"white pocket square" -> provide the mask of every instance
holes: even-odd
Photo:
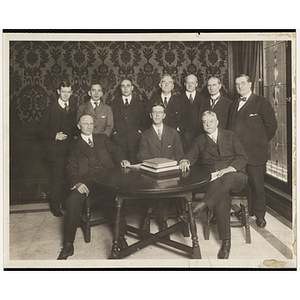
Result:
[[[101,118],[106,118],[105,114],[104,116],[101,116]]]
[[[257,116],[257,114],[250,114],[249,117]]]
[[[168,145],[168,148],[171,148],[171,145]]]

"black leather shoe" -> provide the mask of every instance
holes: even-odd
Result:
[[[204,202],[200,202],[193,210],[193,214],[195,219],[199,217],[204,209],[205,209],[206,205]],[[187,223],[189,222],[189,217],[187,212],[184,212],[180,214],[179,217],[181,220]]]
[[[74,253],[74,248],[73,244],[69,242],[65,242],[57,260],[66,260],[68,257],[73,255]]]
[[[231,241],[229,240],[223,240],[222,243],[221,249],[219,251],[217,258],[220,259],[228,259],[229,257],[230,249],[231,245]]]
[[[56,217],[62,217],[63,215],[61,211],[59,210],[52,210],[51,213]]]
[[[119,242],[119,247],[121,250],[127,248],[128,246],[128,244],[124,236],[125,235],[120,235]]]
[[[256,218],[256,223],[259,228],[265,228],[267,223],[266,222],[265,218]]]

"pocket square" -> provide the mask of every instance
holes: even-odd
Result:
[[[106,118],[106,116],[104,115],[102,116],[100,117],[102,118]]]
[[[171,145],[168,145],[168,148],[171,148]]]
[[[249,117],[257,116],[257,114],[250,114]]]

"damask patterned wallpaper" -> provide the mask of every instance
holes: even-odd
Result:
[[[228,93],[228,69],[227,65],[228,49],[227,42],[112,42],[36,41],[15,41],[10,43],[10,92],[11,120],[12,124],[38,123],[40,119],[42,110],[57,98],[56,88],[62,79],[69,79],[73,85],[73,94],[71,100],[76,101],[78,105],[87,100],[90,81],[99,80],[104,91],[103,101],[108,103],[120,92],[119,87],[120,81],[125,77],[130,78],[134,86],[134,91],[145,103],[157,91],[160,77],[163,73],[171,74],[175,80],[175,93],[181,93],[183,89],[183,81],[186,75],[195,74],[198,79],[198,90],[201,91],[205,87],[207,79],[212,75],[219,76],[223,83],[224,93]]]

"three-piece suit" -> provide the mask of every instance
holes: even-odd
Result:
[[[201,123],[200,124],[202,128],[202,133],[204,130],[203,131],[202,120],[202,114],[207,110],[211,110],[215,112],[219,121],[218,129],[219,128],[228,129],[230,113],[230,107],[232,103],[232,101],[222,95],[220,95],[220,97],[217,103],[212,108],[210,97],[206,98],[201,104],[199,118]]]
[[[274,137],[277,127],[277,122],[274,111],[269,101],[265,98],[252,93],[242,108],[238,112],[238,101],[233,102],[230,109],[230,122],[228,130],[235,131],[240,141],[243,146],[248,157],[248,163],[246,168],[249,178],[249,183],[252,194],[252,202],[250,206],[250,213],[260,218],[264,217],[266,210],[266,203],[264,185],[264,175],[266,166],[266,162],[268,158],[268,142]]]
[[[51,180],[51,198],[50,205],[51,211],[60,211],[60,203],[67,199],[69,188],[67,183],[62,189],[63,183],[67,179],[66,175],[67,155],[68,148],[76,132],[76,116],[77,106],[70,101],[68,112],[60,106],[58,102],[50,104],[43,112],[38,129],[39,133],[43,140],[44,152],[44,156],[50,164]],[[62,132],[68,136],[64,141],[55,140],[56,135],[58,132]]]
[[[247,182],[247,175],[245,171],[245,167],[247,163],[247,157],[242,145],[234,132],[219,128],[218,131],[217,143],[213,142],[213,140],[204,133],[198,136],[192,146],[188,153],[184,155],[184,159],[187,159],[192,166],[198,159],[200,157],[203,167],[212,173],[231,166],[235,168],[238,172],[233,172],[227,173],[204,186],[205,195],[202,200],[207,206],[210,211],[214,209],[217,222],[217,226],[220,240],[230,239],[230,214],[231,200],[229,196],[230,191],[238,192],[243,189]]]
[[[105,169],[115,167],[115,161],[121,162],[125,157],[120,148],[113,143],[105,134],[93,134],[93,142],[94,146],[92,147],[87,144],[80,135],[77,139],[72,142],[69,148],[67,171],[69,181],[72,189],[66,204],[67,211],[66,214],[64,238],[64,242],[68,242],[73,243],[75,236],[81,210],[81,205],[86,198],[86,195],[79,193],[75,187],[76,183],[83,183],[89,188],[89,196],[98,195],[105,192],[98,189],[94,181],[94,177],[97,172]],[[107,195],[107,202],[112,201],[112,195]]]
[[[114,124],[112,139],[122,150],[126,156],[126,159],[130,161],[133,164],[137,163],[137,155],[141,133],[145,130],[145,106],[143,102],[133,96],[129,105],[127,108],[124,104],[122,97],[117,98],[113,100],[110,104],[113,112]]]
[[[201,117],[201,115],[199,119],[200,110],[203,100],[204,102],[204,97],[202,93],[196,92],[193,102],[190,101],[185,92],[183,95],[182,93],[181,98],[182,102],[186,103],[187,111],[188,115],[187,122],[187,126],[185,131],[184,132],[182,142],[184,150],[184,152],[187,152],[190,148],[194,140],[201,132],[202,124]]]

